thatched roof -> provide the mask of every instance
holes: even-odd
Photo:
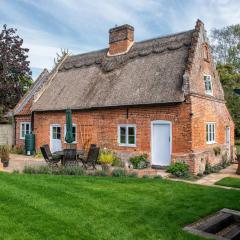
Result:
[[[194,30],[184,32],[159,38],[135,43],[127,54],[111,57],[106,56],[108,49],[68,57],[62,65],[51,83],[45,90],[37,101],[33,105],[32,110],[36,111],[57,110],[63,110],[67,108],[76,109],[87,109],[100,107],[123,106],[166,103],[175,103],[184,101],[184,95],[182,89],[183,76],[188,56],[188,52],[191,45],[191,39]]]

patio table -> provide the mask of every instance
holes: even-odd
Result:
[[[64,151],[57,151],[52,154],[56,155],[61,156],[61,163],[63,164]],[[77,159],[78,159],[82,156],[84,155],[84,150],[78,150],[76,151]]]

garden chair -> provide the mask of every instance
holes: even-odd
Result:
[[[64,149],[63,152],[63,162],[64,166],[66,164],[73,164],[71,163],[76,164],[77,162],[77,153],[76,149],[72,149],[74,148],[70,149]]]
[[[61,160],[61,156],[55,155],[54,156],[51,152],[48,144],[46,144],[42,146],[41,145],[40,149],[45,160],[49,165],[56,165],[57,167],[57,163]]]
[[[98,147],[90,147],[89,151],[88,152],[87,157],[82,157],[79,159],[82,163],[85,169],[87,169],[87,166],[90,165],[94,168],[92,169],[96,169],[96,166],[99,154],[100,148]]]

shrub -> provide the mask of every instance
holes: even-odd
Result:
[[[107,150],[102,150],[104,151],[101,151],[98,162],[103,165],[112,164],[113,162],[114,156],[112,152]]]
[[[133,177],[138,177],[138,174],[135,172],[130,172],[132,173],[128,173],[127,176],[130,177],[135,178]]]
[[[43,158],[43,156],[41,152],[36,152],[35,157],[38,158]]]
[[[124,167],[124,163],[118,156],[114,155],[113,158],[112,166],[117,167],[122,167],[123,168]]]
[[[127,175],[126,170],[121,168],[115,168],[114,170],[113,168],[112,175],[114,177],[122,177]]]
[[[150,178],[149,175],[143,175],[142,178],[146,178],[144,179]]]
[[[213,149],[215,156],[217,156],[221,154],[221,148],[217,146],[218,147],[214,147]]]
[[[108,176],[108,175],[107,171],[103,170],[96,170],[95,173],[94,171],[92,175],[95,176]]]
[[[167,168],[167,172],[171,173],[172,174],[177,177],[187,177],[189,174],[189,165],[185,163],[179,162],[175,162],[177,163],[172,164]]]
[[[24,147],[18,147],[14,146],[10,151],[11,153],[16,154],[25,154],[25,152]]]
[[[157,179],[162,179],[162,176],[160,175],[156,175],[152,178]]]
[[[10,147],[7,145],[1,145],[0,148],[0,154],[1,160],[4,164],[4,162],[8,162],[9,160]]]
[[[79,176],[84,175],[84,171],[82,167],[80,166],[72,165],[57,167],[55,167],[47,165],[41,165],[37,166],[29,165],[25,165],[24,168],[23,172],[29,174],[44,174],[63,175],[77,175]]]
[[[146,168],[148,164],[147,156],[148,155],[145,154],[136,156],[130,158],[129,160],[133,166],[134,169],[139,169]]]

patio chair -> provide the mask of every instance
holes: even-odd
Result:
[[[77,162],[77,153],[76,149],[64,149],[63,152],[63,162],[64,166],[66,164],[73,164],[71,163],[76,164]]]
[[[97,147],[97,145],[95,144],[90,144],[90,148],[93,147]]]
[[[51,152],[48,144],[44,144],[46,145],[41,146],[40,149],[45,160],[49,165],[57,165],[57,163],[61,160],[61,156],[55,155],[54,156]]]
[[[82,157],[79,159],[82,163],[85,169],[87,169],[87,166],[90,165],[94,168],[92,169],[96,169],[96,166],[99,154],[100,148],[98,147],[90,147],[90,149],[89,150],[86,158]]]

